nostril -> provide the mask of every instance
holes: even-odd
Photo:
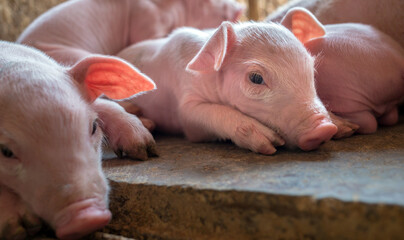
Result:
[[[322,123],[314,129],[301,137],[298,142],[298,145],[302,150],[307,151],[313,150],[319,147],[323,143],[328,141],[336,134],[338,130],[336,126],[334,124],[330,123]]]

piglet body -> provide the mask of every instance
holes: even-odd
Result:
[[[335,114],[360,126],[358,132],[363,134],[375,132],[379,123],[385,125],[391,125],[398,122],[398,114],[397,105],[404,100],[404,50],[392,37],[369,25],[353,23],[322,25],[310,12],[302,8],[293,8],[288,12],[288,16],[283,19],[284,23],[294,19],[312,19],[311,24],[306,24],[306,28],[324,30],[324,35],[313,38],[309,36],[301,36],[301,40],[312,54],[319,56],[316,66],[316,86],[318,95],[328,109]]]
[[[129,45],[143,40],[164,37],[174,29],[183,26],[191,26],[199,28],[210,28],[219,26],[223,20],[237,21],[243,11],[243,7],[234,0],[129,0],[71,0],[57,6],[42,15],[31,24],[19,37],[18,42],[33,46],[43,51],[61,63],[71,65],[89,54],[95,54],[114,55]]]
[[[272,154],[276,151],[275,147],[286,143],[290,146],[297,146],[304,150],[316,149],[322,142],[329,140],[337,131],[337,127],[332,123],[328,114],[315,92],[313,59],[298,40],[284,27],[278,24],[256,23],[245,23],[233,25],[225,21],[218,29],[205,31],[189,28],[179,29],[167,38],[141,42],[126,49],[117,55],[131,62],[157,82],[159,88],[155,91],[137,98],[132,101],[141,107],[145,116],[156,122],[157,129],[165,132],[182,133],[191,141],[207,141],[219,139],[230,139],[239,146],[264,154]]]
[[[270,14],[267,19],[273,21],[279,21],[286,15],[287,11],[294,7],[302,7],[307,9],[315,15],[320,22],[324,25],[342,23],[360,23],[370,25],[380,30],[394,39],[404,48],[404,32],[401,30],[404,29],[404,1],[400,0],[346,0],[292,0],[271,14]]]
[[[0,41],[0,200],[0,239],[23,239],[40,228],[39,217],[49,223],[56,231],[57,236],[62,239],[76,239],[106,225],[111,217],[108,207],[108,188],[106,180],[101,170],[101,142],[103,135],[100,126],[104,127],[109,126],[109,120],[98,115],[93,105],[101,112],[104,100],[96,98],[102,93],[114,99],[128,98],[136,92],[154,89],[154,83],[128,64],[116,58],[96,56],[89,57],[69,68],[63,67],[38,50],[16,44]],[[108,85],[112,89],[104,89],[104,84]],[[110,135],[117,134],[112,131]]]

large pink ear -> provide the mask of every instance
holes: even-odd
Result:
[[[325,30],[324,26],[320,23],[314,15],[305,8],[296,7],[289,10],[280,23],[291,31],[303,44],[310,40],[314,38],[320,37],[325,35]]]
[[[80,61],[69,70],[69,72],[74,79],[82,86],[87,97],[90,102],[94,101],[96,98],[103,94],[107,96],[108,98],[118,100],[132,97],[132,96],[141,92],[152,90],[156,88],[155,84],[152,80],[128,63],[118,58],[99,55],[91,55],[93,56],[87,57]]]
[[[221,67],[226,55],[234,44],[236,40],[236,35],[233,28],[232,23],[225,21],[221,25],[204,45],[198,53],[187,65],[186,70],[190,71],[205,72],[209,72],[218,71]]]

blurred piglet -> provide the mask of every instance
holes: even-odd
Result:
[[[280,21],[285,15],[287,11],[294,7],[304,7],[313,13],[322,24],[351,23],[361,23],[371,25],[376,28],[387,34],[394,39],[404,48],[404,0],[320,0],[290,0],[288,3],[282,6],[268,16],[268,19],[272,21]]]
[[[404,100],[404,49],[392,38],[371,26],[357,23],[335,24],[323,26],[310,12],[303,8],[292,8],[282,22],[286,26],[298,25],[307,30],[306,32],[295,31],[295,34],[312,54],[318,55],[315,74],[317,93],[329,111],[359,126],[358,133],[366,134],[375,132],[379,123],[385,125],[391,125],[398,122],[398,114],[397,105]],[[311,34],[306,34],[310,30]]]
[[[137,118],[129,115],[119,105],[96,98],[102,93],[113,99],[127,98],[137,92],[154,89],[155,84],[128,64],[116,58],[95,56],[86,58],[70,68],[63,67],[39,51],[25,46],[0,41],[0,213],[0,239],[25,239],[27,234],[32,234],[40,229],[41,223],[37,217],[42,218],[54,228],[58,237],[62,239],[76,239],[106,225],[110,221],[111,214],[108,209],[108,188],[106,180],[101,170],[101,143],[103,134],[100,128],[104,128],[113,148],[121,144],[136,150],[145,140],[154,141],[145,128],[139,132],[136,125],[141,125]],[[128,136],[117,136],[117,128],[127,127],[128,124],[133,127],[127,131]],[[141,135],[130,139],[134,134]]]
[[[70,0],[55,7],[37,18],[19,37],[18,42],[33,46],[43,51],[60,63],[71,65],[91,53],[95,54],[114,55],[129,45],[144,40],[164,37],[177,27],[188,26],[199,28],[211,28],[218,27],[224,20],[238,21],[245,8],[234,0]]]
[[[272,154],[276,151],[275,147],[286,143],[289,147],[297,146],[304,150],[316,149],[324,142],[329,140],[339,129],[333,124],[325,108],[317,96],[314,84],[314,60],[304,47],[288,29],[281,25],[272,23],[242,23],[234,25],[225,21],[218,29],[202,31],[191,28],[182,28],[176,31],[167,38],[142,42],[123,50],[118,56],[131,62],[153,79],[160,87],[155,91],[137,98],[132,102],[141,107],[145,116],[155,121],[158,130],[171,133],[184,133],[190,141],[207,141],[219,139],[230,139],[239,146],[264,154]],[[350,135],[353,130],[341,125],[340,131],[347,131]],[[300,26],[293,26],[297,32]]]

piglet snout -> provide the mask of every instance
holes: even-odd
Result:
[[[90,199],[89,199],[75,203],[64,209],[62,214],[56,227],[56,234],[58,238],[63,239],[78,239],[99,229],[103,227],[108,224],[111,218],[111,212],[102,205],[106,205],[98,202],[100,200]]]
[[[308,151],[313,150],[317,148],[323,143],[330,140],[337,132],[338,130],[337,126],[332,123],[331,122],[324,119],[321,120],[316,122],[320,122],[314,128],[301,136],[298,140],[298,147],[304,151]]]

